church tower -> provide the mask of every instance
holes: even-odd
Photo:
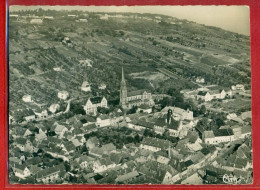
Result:
[[[124,71],[122,66],[122,77],[120,91],[120,104],[123,108],[124,109],[126,108],[127,100],[127,91],[126,82],[124,76]]]

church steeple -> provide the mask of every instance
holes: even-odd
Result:
[[[122,82],[125,82],[124,73],[123,66],[122,69]]]
[[[124,71],[122,66],[122,77],[120,91],[120,105],[124,108],[126,107],[127,99],[127,91],[126,82],[124,76]]]

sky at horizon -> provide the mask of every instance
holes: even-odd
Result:
[[[250,36],[250,12],[248,6],[10,6],[9,8],[10,12],[14,11],[25,10],[31,10],[40,8],[44,9],[63,10],[79,10],[91,12],[122,12],[141,13],[145,13],[160,14],[175,17],[181,19],[185,19],[196,22],[201,24],[218,27],[229,31]]]

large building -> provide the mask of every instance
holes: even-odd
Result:
[[[133,107],[134,106],[146,105],[153,106],[154,104],[154,103],[151,92],[148,90],[140,90],[134,91],[127,93],[126,80],[125,82],[123,67],[122,70],[122,78],[120,90],[120,104],[123,108],[127,108],[129,109]]]
[[[98,106],[99,107],[103,107],[107,108],[107,100],[104,96],[103,98],[101,97],[92,97],[94,98],[89,98],[87,101],[85,107],[84,105],[84,109],[86,113],[87,114],[92,113],[96,114]]]

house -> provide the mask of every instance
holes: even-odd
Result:
[[[241,130],[241,134],[240,138],[244,138],[250,136],[252,132],[252,127],[248,125],[244,126],[242,126]]]
[[[202,149],[202,147],[200,143],[196,142],[197,143],[191,143],[193,144],[189,143],[188,142],[187,146],[189,150],[194,152],[198,151]]]
[[[127,121],[128,123],[127,127],[133,129],[137,131],[142,131],[146,129],[153,129],[154,123],[146,121],[146,120],[141,119],[138,117],[133,116],[130,120],[132,121]]]
[[[191,98],[192,99],[196,99],[197,93],[197,91],[196,90],[184,89],[186,90],[181,90],[180,93],[183,94],[184,98],[187,99]]]
[[[172,184],[172,176],[173,178],[172,174],[167,171],[165,174],[164,178],[162,182],[162,184]]]
[[[92,137],[88,139],[86,143],[86,147],[89,149],[91,149],[95,147],[99,146],[100,143],[97,137]]]
[[[101,18],[99,19],[104,20],[108,20],[109,17],[108,14],[106,14],[99,17]]]
[[[58,98],[62,100],[66,100],[69,96],[69,93],[66,91],[59,91],[58,94]]]
[[[234,138],[237,139],[241,138],[241,134],[242,128],[241,126],[235,125],[236,126],[232,126],[232,130],[234,135]]]
[[[56,67],[52,69],[55,71],[59,71],[58,72],[63,70],[59,67]]]
[[[82,91],[87,92],[91,92],[91,87],[89,83],[87,82],[89,81],[84,81],[82,84],[81,89]]]
[[[56,122],[55,123],[54,125],[56,126],[54,132],[55,130],[55,132],[59,137],[63,137],[65,132],[69,130],[65,127],[66,126],[61,125]]]
[[[30,22],[32,24],[42,24],[43,20],[44,19],[40,19],[36,18],[35,19],[31,19]]]
[[[16,139],[15,138],[16,147],[17,147],[22,151],[26,150],[25,149],[25,147],[27,143],[29,140],[25,138],[21,137]]]
[[[96,121],[97,126],[102,127],[109,126],[111,122],[110,121],[110,117],[107,115],[103,114],[97,117],[97,123]]]
[[[91,97],[93,98],[89,98],[86,103],[84,107],[84,109],[87,115],[88,114],[92,113],[96,114],[97,113],[97,109],[98,107],[102,107],[106,108],[108,107],[107,103],[107,99],[105,97],[101,98],[103,97]]]
[[[197,100],[201,100],[200,99],[206,102],[209,101],[213,100],[212,99],[211,94],[209,92],[205,91],[199,91],[197,95]]]
[[[216,99],[223,99],[227,97],[231,97],[232,95],[232,91],[229,89],[225,89],[215,85],[211,85],[213,86],[209,86],[202,88],[198,89],[197,100],[201,99],[202,100],[206,102],[209,101]]]
[[[235,85],[231,86],[231,89],[234,91],[245,91],[244,85],[240,84]]]
[[[59,146],[61,147],[63,151],[65,151],[66,154],[69,154],[75,152],[76,147],[75,146],[71,141],[63,141],[63,143]]]
[[[103,154],[103,149],[99,147],[93,147],[93,148],[89,150],[89,155],[99,158],[101,158]]]
[[[36,117],[42,119],[42,118],[46,118],[48,115],[48,111],[46,110],[42,110],[44,111],[36,112],[35,110],[35,113]]]
[[[201,83],[201,84],[205,83],[205,79],[201,77],[197,77],[196,80],[197,83]]]
[[[106,84],[103,83],[101,84],[97,87],[101,90],[105,90],[106,88]]]
[[[20,16],[16,14],[10,14],[9,17],[19,18],[18,17]]]
[[[25,109],[24,111],[23,109],[24,120],[26,121],[30,121],[35,120],[35,113],[30,109]]]
[[[109,159],[109,157],[105,157],[107,158],[100,159],[95,162],[94,161],[93,168],[94,172],[97,173],[101,173],[109,169],[116,167],[116,164]]]
[[[22,164],[22,160],[17,158],[18,157],[9,157],[9,164],[12,165],[21,165]]]
[[[88,22],[87,19],[80,19],[77,21],[82,22]]]
[[[97,131],[98,127],[97,128],[96,124],[90,124],[88,125],[84,125],[83,128],[84,133],[87,133],[85,134],[90,133],[94,131]]]
[[[189,184],[194,185],[203,184],[203,180],[200,175],[196,172],[197,173],[195,173],[187,178],[180,183],[182,184]]]
[[[115,180],[116,183],[127,183],[127,181],[137,177],[140,175],[137,171],[133,171],[122,175],[119,175]]]
[[[43,129],[39,129],[39,134],[35,134],[35,140],[39,142],[40,142],[47,139],[47,135],[41,130]]]
[[[27,128],[28,129],[20,127],[16,127],[14,130],[15,134],[14,132],[15,136],[14,134],[13,137],[26,137],[32,135],[32,131],[31,130]]]
[[[27,166],[25,165],[27,164],[24,164],[20,165],[15,165],[12,167],[15,175],[16,176],[22,179],[26,179],[25,178],[30,176],[31,174],[31,173]]]
[[[113,145],[115,144],[109,143],[104,145],[100,148],[103,150],[103,154],[108,154],[108,155],[112,153],[115,153],[116,151],[116,147]]]
[[[72,139],[71,141],[76,148],[81,146],[85,143],[79,141],[78,139]]]
[[[58,165],[53,167],[42,169],[44,170],[40,170],[37,174],[36,172],[36,180],[37,182],[41,182],[45,184],[55,183],[57,181],[63,177],[62,173],[65,173],[65,169],[64,165]]]
[[[80,65],[85,66],[92,67],[92,65],[93,61],[89,59],[84,59],[86,60],[79,60]],[[88,91],[90,91],[89,89]],[[83,89],[83,91],[84,91],[84,90]]]
[[[49,111],[53,113],[55,113],[60,109],[60,105],[58,104],[53,104],[49,107]]]
[[[66,156],[66,152],[62,150],[63,149],[55,145],[50,145],[50,148],[44,148],[44,151],[49,154],[53,157],[56,158],[60,158],[64,161],[65,161],[69,162],[70,160],[70,158],[67,154]]]
[[[55,18],[52,16],[44,16],[44,19],[53,20]]]
[[[96,118],[92,117],[88,115],[85,115],[85,116],[80,119],[80,120],[84,127],[85,126],[90,124],[94,124],[96,122]]]
[[[149,137],[145,137],[140,143],[140,148],[148,150],[155,152],[162,150],[165,150],[169,148],[172,144],[170,141],[166,140],[160,139]]]
[[[227,119],[233,121],[240,123],[243,123],[243,120],[240,118],[234,113],[231,113],[227,115]]]
[[[251,111],[248,111],[241,113],[240,117],[242,120],[251,119],[252,119],[252,112]]]
[[[162,164],[168,164],[170,160],[170,159],[164,156],[158,155],[160,156],[158,156],[156,161]]]
[[[164,118],[159,118],[155,121],[154,125],[154,129],[155,133],[160,134],[162,135],[165,131],[165,128],[167,127],[165,127],[167,123],[166,122]]]
[[[29,102],[33,102],[31,95],[24,95],[22,98],[23,101],[27,103]]]
[[[213,131],[204,131],[202,136],[202,140],[203,139],[205,143],[210,144],[216,144],[224,142],[229,142],[234,141],[235,138],[233,133],[232,129],[228,128],[229,129],[220,129]]]
[[[224,99],[226,97],[226,93],[225,90],[213,90],[209,91],[199,91],[197,95],[197,100],[199,100],[200,99],[206,101],[204,102],[210,101],[214,99]]]
[[[79,158],[79,162],[78,162],[81,168],[86,169],[92,165],[92,162],[94,162],[94,159],[88,156],[84,156],[86,155],[82,156]]]

